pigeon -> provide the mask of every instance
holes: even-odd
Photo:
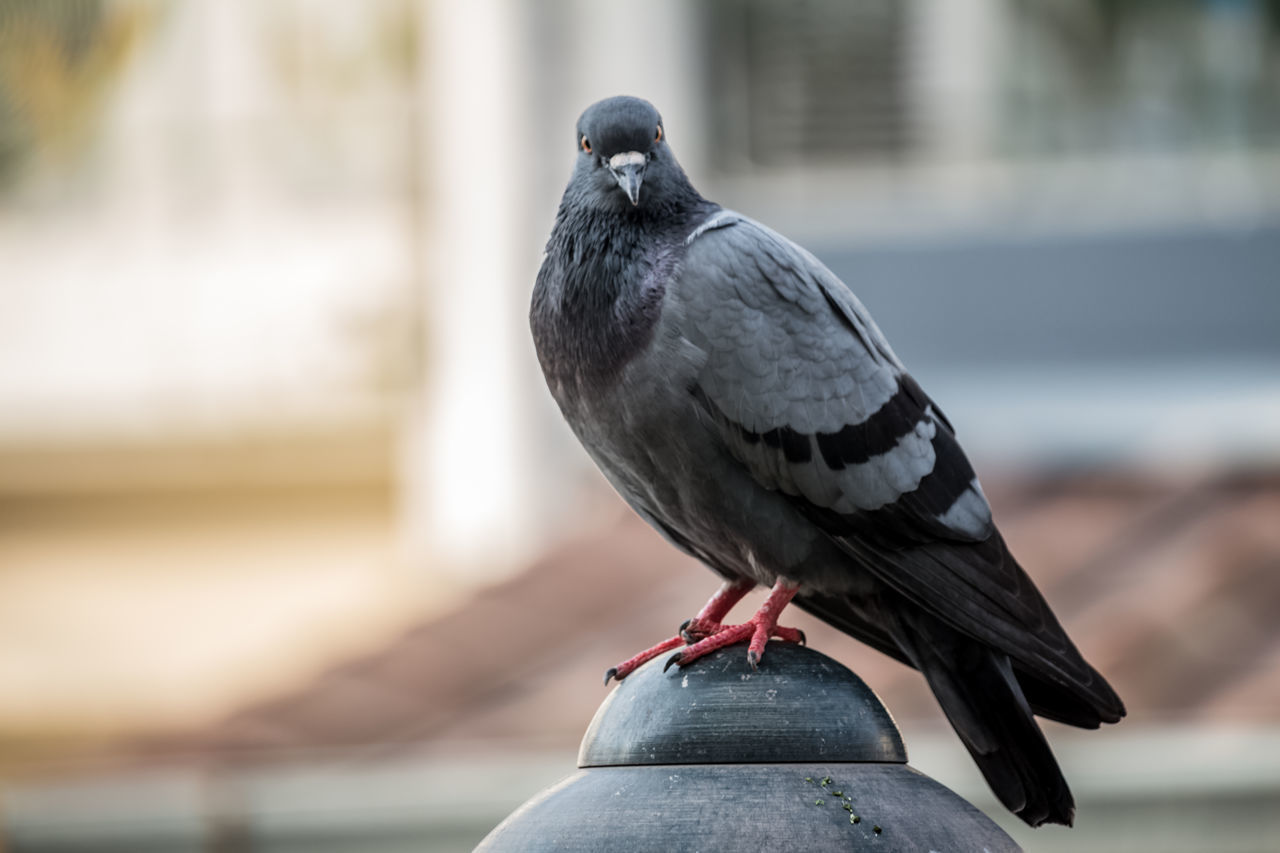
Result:
[[[1126,709],[1107,681],[1084,660],[997,530],[987,499],[948,418],[906,370],[854,292],[810,253],[766,226],[706,199],[693,187],[670,149],[660,113],[645,99],[621,96],[596,102],[580,116],[575,133],[576,162],[556,216],[531,298],[530,326],[545,380],[567,423],[603,474],[631,508],[672,544],[722,576],[723,584],[703,609],[670,638],[608,670],[605,684],[670,651],[667,667],[685,665],[719,648],[746,641],[750,666],[760,665],[768,641],[804,642],[802,632],[777,624],[789,602],[921,673],[956,732],[1002,804],[1030,825],[1073,822],[1074,798],[1033,715],[1087,729],[1121,720]],[[725,624],[730,609],[757,585],[771,589],[762,607],[745,623]]]

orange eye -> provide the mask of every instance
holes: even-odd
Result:
[[[592,150],[590,143],[586,136],[581,137],[581,147],[584,152],[590,154]]]
[[[663,138],[663,130],[661,125],[658,125],[656,131],[655,142],[661,142]]]

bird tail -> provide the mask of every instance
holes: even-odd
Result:
[[[1008,656],[967,638],[925,614],[910,616],[910,630],[893,632],[928,683],[945,714],[1000,802],[1032,827],[1046,823],[1073,824],[1075,804],[1066,781],[1024,695]]]

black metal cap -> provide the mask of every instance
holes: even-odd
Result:
[[[723,649],[682,668],[662,669],[663,658],[650,662],[620,684],[598,710],[585,735],[579,752],[578,767],[678,764],[800,762],[847,762],[906,763],[906,750],[896,725],[878,697],[856,674],[827,656],[800,646],[771,641],[757,671],[750,669],[743,644]]]
[[[897,728],[876,695],[849,669],[815,651],[771,642],[758,671],[749,669],[744,645],[729,647],[685,668],[663,672],[661,658],[636,671],[608,697],[590,725],[579,754],[580,770],[534,797],[493,830],[476,850],[486,853],[591,853],[603,850],[683,852],[748,849],[761,852],[798,850],[961,851],[1015,852],[1017,845],[987,817],[948,789],[909,767]]]

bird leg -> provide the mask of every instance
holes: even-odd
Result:
[[[722,630],[720,622],[733,606],[755,587],[755,583],[748,580],[731,580],[723,584],[694,618],[688,620],[681,626],[679,634],[630,658],[607,671],[604,678],[605,685],[615,678],[620,681],[643,664],[687,642],[691,644],[697,641],[694,637],[706,636]],[[685,631],[698,631],[696,635]]]
[[[736,604],[757,585],[752,581],[746,580],[734,580],[725,582],[696,616],[686,621],[680,626],[679,633],[684,642],[691,645],[704,638],[721,630],[721,621]]]
[[[780,613],[798,591],[798,584],[779,577],[768,597],[756,613],[746,623],[730,626],[719,626],[717,630],[670,657],[664,666],[664,670],[673,665],[683,666],[716,650],[750,638],[747,659],[754,670],[763,655],[765,645],[771,636],[776,636],[785,641],[804,644],[804,633],[796,629],[777,626]]]

